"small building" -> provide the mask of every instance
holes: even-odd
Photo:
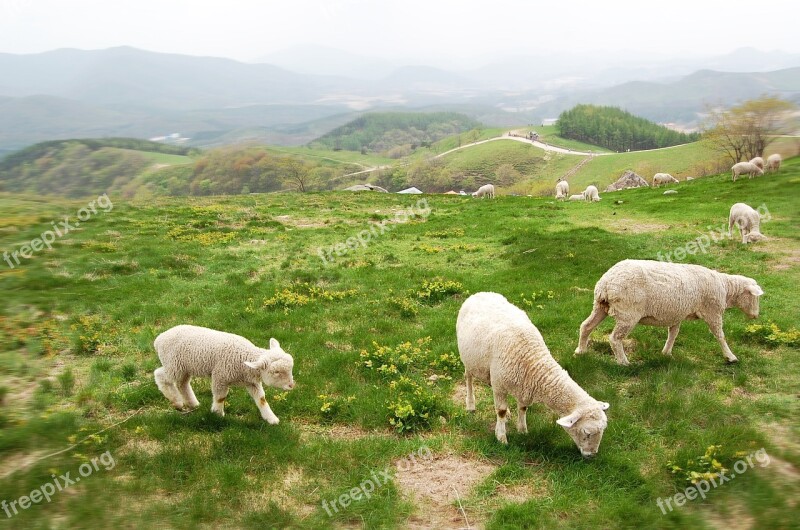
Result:
[[[551,126],[556,124],[558,120],[558,118],[544,118],[546,119],[542,119],[541,125],[544,126]]]
[[[420,194],[424,193],[417,188],[415,187],[411,187],[406,189],[405,189],[398,192],[396,193],[403,194]]]

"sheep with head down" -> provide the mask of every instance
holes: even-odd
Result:
[[[782,161],[781,155],[777,153],[770,155],[767,160],[767,170],[770,172],[776,172],[780,169]]]
[[[760,233],[760,213],[745,203],[736,203],[731,208],[729,215],[729,220],[728,235],[732,236],[732,229],[734,225],[738,225],[742,238],[742,243],[744,244],[767,240],[768,238]]]
[[[653,184],[652,182],[653,187],[659,187],[663,184],[664,185],[672,183],[676,183],[680,182],[671,175],[667,173],[656,173],[653,178]]]
[[[457,342],[461,359],[464,364],[467,391],[466,408],[470,413],[476,411],[473,384],[475,379],[491,384],[496,412],[495,434],[498,441],[507,444],[506,423],[508,408],[507,398],[510,394],[517,400],[517,431],[527,433],[526,411],[532,403],[542,403],[560,415],[556,423],[564,428],[584,456],[588,458],[596,455],[607,423],[606,411],[610,404],[594,399],[573,380],[551,355],[540,333],[524,312],[498,293],[480,292],[469,297],[461,306],[456,323]]]

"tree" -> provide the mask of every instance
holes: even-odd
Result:
[[[496,169],[495,174],[496,182],[501,186],[509,186],[521,179],[521,173],[510,164],[502,164]]]
[[[734,164],[741,161],[763,156],[766,148],[775,136],[786,132],[790,114],[795,108],[794,103],[772,96],[764,96],[754,100],[749,100],[727,110],[715,109],[711,110],[704,126],[704,139],[716,150],[724,154]]]
[[[312,184],[312,174],[306,164],[299,160],[291,158],[286,158],[281,161],[281,172],[286,183],[294,187],[301,192],[305,192]]]

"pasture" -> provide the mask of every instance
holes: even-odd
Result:
[[[0,517],[5,528],[79,528],[159,526],[171,528],[729,528],[791,528],[799,521],[800,350],[798,284],[800,280],[800,159],[790,159],[779,174],[731,183],[728,173],[678,184],[676,196],[648,188],[603,194],[601,203],[561,203],[547,197],[502,197],[491,201],[452,196],[357,193],[281,194],[126,201],[112,197],[113,209],[98,212],[13,268],[0,261],[3,304],[0,316],[0,501],[17,503]],[[594,332],[589,354],[573,356],[580,324],[591,310],[593,285],[611,265],[625,258],[655,259],[726,227],[729,207],[738,201],[769,210],[761,231],[771,240],[746,247],[737,238],[718,237],[705,250],[682,254],[685,261],[752,277],[764,288],[759,319],[751,321],[734,308],[725,315],[725,335],[740,363],[726,365],[717,342],[701,320],[684,323],[670,359],[660,354],[667,329],[638,326],[625,344],[631,366],[616,365],[606,338],[614,322],[609,318]],[[464,388],[455,335],[456,314],[465,297],[479,291],[498,291],[529,314],[556,359],[591,396],[610,403],[608,427],[595,460],[585,461],[549,409],[534,405],[528,412],[529,434],[518,434],[510,420],[508,447],[495,441],[491,391],[481,384],[474,416],[464,412]],[[295,390],[264,389],[281,424],[266,425],[244,388],[231,388],[224,419],[212,414],[208,378],[193,381],[201,407],[190,413],[175,412],[156,387],[151,372],[160,365],[151,344],[158,333],[183,322],[239,333],[262,347],[274,336],[295,360]],[[0,252],[16,250],[67,217],[74,219],[89,202],[0,194]],[[753,465],[694,500],[678,499],[694,481],[732,474],[749,455]],[[67,473],[77,481],[34,503],[32,494]]]

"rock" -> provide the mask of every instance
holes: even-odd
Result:
[[[649,184],[641,176],[630,170],[628,170],[614,183],[608,186],[605,191],[608,192],[631,188],[645,187],[649,187]]]
[[[667,195],[677,194],[679,192],[676,190],[667,190],[662,194]]]

